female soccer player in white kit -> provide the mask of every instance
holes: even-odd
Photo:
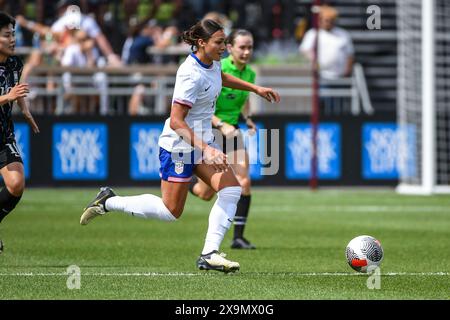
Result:
[[[211,119],[214,113],[216,100],[223,86],[242,90],[251,91],[272,102],[279,102],[279,95],[274,90],[254,85],[224,73],[221,70],[220,59],[225,50],[225,36],[222,26],[211,20],[202,20],[183,33],[183,40],[192,46],[193,51],[179,68],[177,72],[170,116],[167,120],[159,140],[161,165],[160,170],[162,198],[149,194],[125,197],[117,196],[111,188],[103,187],[92,202],[86,207],[79,222],[84,225],[94,218],[110,211],[122,211],[136,217],[173,221],[181,216],[187,196],[192,175],[195,174],[211,187],[217,194],[217,199],[212,208],[209,217],[209,223],[204,246],[201,254],[197,261],[198,268],[204,270],[216,270],[230,273],[240,269],[239,263],[225,259],[225,255],[219,252],[220,245],[233,220],[241,193],[241,188],[227,161],[226,155],[213,143],[214,137],[212,131]]]

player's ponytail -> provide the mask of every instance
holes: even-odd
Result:
[[[198,22],[189,29],[182,33],[182,40],[191,46],[191,50],[195,52],[198,47],[198,41],[201,39],[205,41],[205,42],[209,40],[216,31],[223,30],[223,27],[215,21],[209,19],[205,19]]]

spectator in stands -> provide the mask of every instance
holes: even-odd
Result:
[[[42,63],[43,54],[50,53],[59,63],[65,54],[65,66],[81,63],[81,57],[88,52],[86,51],[81,55],[82,48],[73,43],[74,37],[74,31],[83,31],[87,38],[93,40],[105,57],[109,65],[117,67],[122,65],[120,59],[112,50],[111,46],[94,19],[89,16],[82,14],[77,7],[72,6],[79,6],[79,1],[71,0],[60,0],[57,5],[60,18],[50,27],[27,20],[21,16],[17,18],[19,24],[24,27],[40,35],[45,40],[41,42],[41,47],[33,51],[24,68],[24,78],[26,80],[32,69]],[[105,73],[96,73],[94,76],[94,83],[101,84],[99,88],[100,92],[100,113],[105,115],[108,111],[107,98],[107,81]],[[96,49],[90,48],[92,54],[95,54]],[[67,52],[66,49],[69,45],[71,47]],[[67,83],[68,73],[65,76]],[[99,58],[97,62],[102,61]],[[92,40],[88,43],[92,44]]]
[[[34,67],[41,65],[45,59],[46,64],[52,65],[59,61],[63,47],[62,41],[63,35],[52,32],[50,27],[33,21],[27,20],[23,15],[17,15],[16,20],[17,24],[23,28],[29,30],[34,33],[33,42],[33,48],[24,67],[22,78],[25,82]]]
[[[93,40],[87,36],[87,33],[81,30],[74,30],[71,40],[70,44],[66,47],[63,53],[61,60],[61,65],[71,67],[95,67],[96,65],[97,54],[94,50],[95,45]]]
[[[88,37],[86,32],[76,29],[72,32],[69,45],[64,50],[61,60],[61,66],[75,68],[84,68],[95,67],[96,63],[96,54],[94,50],[94,41]],[[87,99],[88,103],[82,103],[81,95],[72,95],[71,93],[73,89],[72,78],[72,74],[67,71],[62,76],[65,93],[65,98],[70,101],[72,109],[76,113],[84,113],[87,111],[83,108],[91,108],[91,99]]]
[[[319,71],[320,78],[324,80],[334,80],[352,75],[354,60],[354,47],[349,33],[343,29],[335,26],[335,23],[338,16],[337,10],[327,5],[323,5],[320,9],[319,16],[319,33],[317,57],[317,67]],[[325,113],[338,113],[345,109],[348,101],[340,98],[330,97],[321,97],[321,104]],[[317,33],[315,29],[310,29],[305,35],[299,49],[302,54],[305,55],[312,63],[314,55],[314,47]],[[325,89],[329,88],[329,84],[325,83],[321,83],[321,88]]]
[[[131,21],[129,28],[128,36],[123,46],[122,53],[122,62],[127,65],[134,64],[141,64],[150,62],[150,57],[147,51],[148,48],[154,45],[155,41],[154,38],[156,23],[153,19],[147,22],[145,21],[143,25]]]
[[[165,28],[158,25],[156,19],[151,19],[143,24],[130,25],[130,30],[129,35],[124,45],[122,53],[122,61],[127,64],[162,63],[172,62],[175,56],[164,55],[164,50],[170,46],[178,45],[178,36],[179,32],[176,26],[170,25]],[[136,86],[129,103],[128,110],[130,115],[137,115],[148,114],[149,110],[144,106],[144,102],[146,83],[141,83]],[[155,49],[156,54],[150,55],[148,50],[151,48]],[[141,75],[135,75],[135,78],[139,78]]]
[[[147,18],[146,20],[139,24],[131,22],[129,28],[129,33],[122,50],[122,62],[128,65],[149,63],[151,58],[147,51],[147,49],[155,43],[153,36],[155,31],[156,24],[156,20],[152,19],[149,22]],[[128,113],[133,116],[138,115],[145,114],[148,109],[144,106],[145,90],[146,89],[145,84],[141,82],[135,87],[128,106]],[[140,74],[136,74],[132,76],[135,79],[140,79],[142,75]]]
[[[109,65],[118,67],[121,66],[121,61],[119,56],[114,53],[109,42],[94,19],[80,12],[79,28],[87,33],[90,38],[94,39],[100,50],[106,58]],[[68,10],[70,6],[79,6],[79,1],[75,0],[61,0],[57,3],[58,11],[61,16],[51,27],[52,32],[59,33],[63,33],[68,28],[74,28],[74,23],[73,19],[74,13],[72,10]]]
[[[33,32],[33,45],[29,55],[24,66],[22,74],[22,81],[28,81],[28,78],[34,68],[44,64],[50,66],[59,65],[63,47],[59,42],[59,35],[52,32],[49,26],[31,21],[27,20],[24,16],[18,15],[16,18],[16,25]],[[34,101],[31,105],[35,112],[38,108],[42,110],[45,108],[53,109],[52,104],[38,103],[41,101]],[[47,74],[47,82],[45,86],[47,90],[55,90],[55,82],[51,74]],[[25,99],[28,101],[36,99],[36,85],[30,86],[30,93]]]
[[[343,77],[347,77],[351,75],[354,61],[354,47],[349,33],[343,29],[335,26],[335,23],[338,16],[337,10],[329,6],[321,6],[319,16],[319,23],[320,29],[319,33],[318,54],[318,66],[321,78],[326,79],[337,79]],[[307,57],[311,61],[313,60],[314,50],[314,45],[316,37],[316,29],[310,29],[305,35],[299,49],[301,53]]]

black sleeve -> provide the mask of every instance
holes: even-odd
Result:
[[[20,80],[23,69],[23,64],[22,59],[17,56],[12,56],[11,59],[11,67],[12,71],[14,71],[18,73],[18,77]]]

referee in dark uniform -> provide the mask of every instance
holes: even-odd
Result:
[[[25,184],[25,180],[23,162],[15,141],[14,126],[11,118],[11,114],[14,103],[16,101],[34,133],[38,133],[39,129],[32,116],[24,99],[27,95],[29,91],[28,85],[19,83],[23,65],[20,59],[14,55],[15,45],[15,20],[9,15],[0,11],[0,173],[3,178],[4,185],[0,188],[0,227],[3,220],[16,206],[20,200],[24,190]],[[0,239],[0,253],[4,250],[3,243]]]

